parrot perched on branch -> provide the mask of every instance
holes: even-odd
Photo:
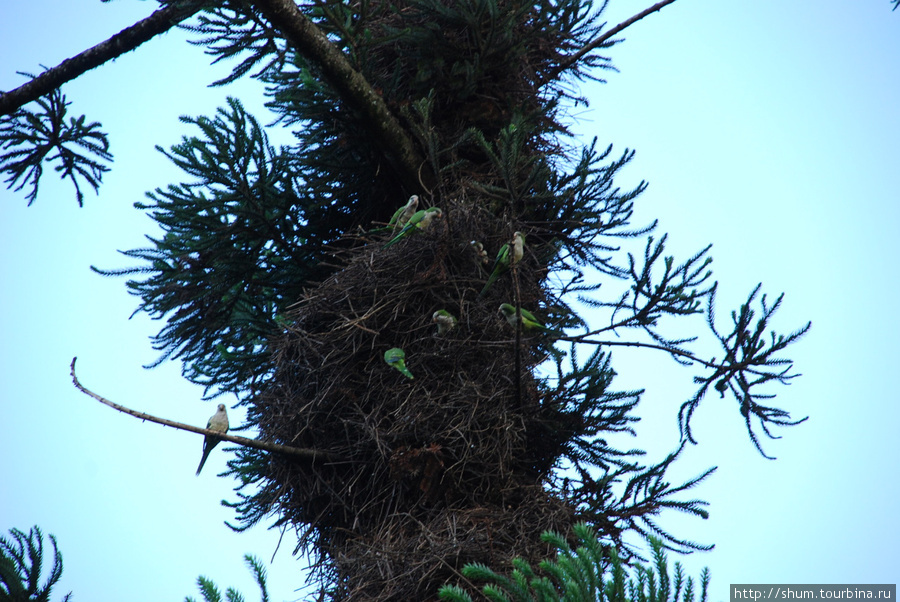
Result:
[[[517,231],[510,242],[503,245],[500,249],[493,265],[492,271],[487,282],[478,296],[483,297],[489,288],[496,280],[501,275],[510,269],[510,266],[518,262],[523,258],[525,238],[523,234]]]
[[[217,432],[226,433],[229,428],[229,424],[225,404],[219,404],[216,412],[208,421],[206,428]],[[199,475],[211,451],[221,441],[218,437],[207,435],[204,440],[202,457],[195,475]]]
[[[437,336],[443,336],[457,324],[457,319],[446,310],[441,309],[434,312],[432,316],[432,321],[438,326]]]
[[[537,330],[546,334],[553,334],[559,336],[563,333],[548,328],[542,323],[532,314],[527,310],[520,308],[522,326],[525,331]],[[504,316],[509,324],[515,328],[517,320],[516,309],[512,304],[504,303],[499,306],[499,310]]]
[[[397,209],[388,223],[388,227],[396,231],[403,228],[407,224],[409,220],[415,213],[417,209],[419,201],[418,195],[412,195],[406,204]]]
[[[432,207],[425,210],[418,211],[410,217],[407,223],[396,236],[382,247],[386,249],[400,240],[415,233],[423,231],[429,228],[433,220],[441,218],[443,215],[442,209],[436,207]]]
[[[384,353],[384,361],[390,366],[394,368],[410,379],[414,379],[413,375],[407,368],[405,362],[405,352],[399,348],[391,348]]]

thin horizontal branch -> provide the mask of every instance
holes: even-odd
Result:
[[[354,69],[343,52],[330,41],[323,31],[301,12],[293,0],[254,0],[254,4],[300,53],[315,63],[329,82],[348,105],[360,113],[365,123],[380,142],[387,156],[391,158],[408,188],[412,191],[433,185],[433,176],[427,172],[427,166],[405,130],[388,108],[383,99],[374,89],[361,73]]]
[[[75,387],[87,395],[108,406],[137,418],[178,429],[205,435],[210,435],[229,442],[274,453],[314,460],[323,459],[335,459],[334,454],[318,450],[303,448],[297,448],[223,433],[158,417],[131,409],[111,401],[91,391],[82,385],[75,374],[75,365],[77,358],[73,358],[70,367],[70,371]]]
[[[202,6],[202,2],[176,2],[156,11],[146,18],[114,35],[108,39],[44,72],[20,87],[0,95],[0,116],[11,114],[29,102],[36,100],[90,70],[135,48],[159,34],[163,33],[195,13]]]
[[[656,344],[633,341],[604,341],[587,339],[590,334],[570,337],[561,337],[560,340],[602,346],[612,346],[635,347],[653,349],[666,352],[686,359],[686,360],[699,363],[709,368],[718,369],[723,368],[724,366],[701,359],[690,353],[679,349]]]
[[[698,363],[708,368],[730,372],[743,371],[761,376],[771,374],[761,370],[749,367],[748,362],[737,362],[733,364],[721,364],[705,360],[685,351],[679,349],[656,344],[633,341],[612,341],[587,339],[592,333],[588,333],[583,335],[559,337],[559,340],[593,345],[604,346],[638,347],[663,351],[675,356],[681,357],[689,361]]]
[[[663,0],[620,23],[605,33],[593,40],[576,52],[568,57],[559,64],[545,80],[549,81],[573,65],[591,51],[599,47],[616,35],[634,23],[676,1],[674,0]]]

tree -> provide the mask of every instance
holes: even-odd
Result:
[[[479,0],[292,4],[268,0],[257,2],[168,3],[151,17],[98,48],[84,64],[106,59],[183,19],[214,57],[242,59],[225,83],[247,75],[263,80],[280,125],[296,129],[297,145],[273,148],[263,127],[234,98],[213,116],[184,119],[192,133],[166,153],[191,180],[156,190],[143,205],[166,232],[147,247],[126,252],[138,265],[103,273],[126,275],[143,311],[168,321],[154,341],[162,357],[182,360],[186,378],[205,385],[210,396],[238,393],[263,441],[322,451],[331,460],[304,460],[244,447],[228,465],[237,480],[236,529],[244,529],[268,516],[301,532],[299,546],[315,553],[318,578],[334,599],[424,599],[468,561],[497,566],[517,555],[534,562],[547,552],[536,535],[587,520],[626,560],[636,553],[624,540],[625,533],[657,534],[674,550],[706,547],[661,531],[654,518],[666,507],[705,517],[704,503],[679,498],[713,470],[676,486],[665,475],[691,437],[690,419],[709,389],[731,396],[756,448],[775,425],[796,424],[787,411],[769,405],[769,384],[790,382],[792,363],[780,353],[809,327],[779,336],[770,323],[783,298],[770,301],[756,286],[723,332],[714,317],[715,294],[707,248],[680,262],[665,254],[666,237],[652,234],[655,224],[632,225],[633,203],[645,186],[623,191],[614,178],[634,154],[592,144],[578,150],[567,136],[564,108],[578,101],[572,86],[612,65],[603,55],[624,26],[605,31],[587,2]],[[682,445],[660,463],[641,464],[641,451],[616,448],[607,437],[631,430],[641,391],[614,391],[610,348],[621,344],[664,353],[696,369],[697,392],[681,406]],[[3,157],[9,185],[31,184],[33,201],[44,159],[56,149],[67,178],[99,185],[106,146],[98,127],[80,118],[65,124],[63,96],[32,111],[20,106],[29,94],[14,91],[1,96]],[[413,193],[443,213],[429,228],[386,249],[378,229]],[[704,315],[722,349],[722,359],[697,357],[689,348],[694,339],[667,335],[669,318]],[[525,252],[480,296],[488,275],[470,241],[495,254],[517,231],[526,234]],[[501,303],[532,313],[558,333],[538,336],[496,313]],[[76,61],[33,79],[36,99],[82,69]],[[413,379],[405,380],[381,360],[388,348],[403,348]],[[431,315],[442,308],[457,317],[457,326],[443,337],[432,337]],[[608,326],[593,329],[576,309],[581,301],[604,313]],[[629,254],[621,244],[646,236],[643,254]],[[629,22],[669,4],[661,1]]]
[[[256,558],[246,554],[244,558],[260,590],[262,602],[268,602],[269,596],[266,581],[266,572],[261,562]],[[221,602],[222,598],[218,588],[211,579],[202,576],[198,578],[198,588],[200,589],[204,602]],[[228,588],[225,593],[225,600],[228,602],[242,602],[246,599],[243,595],[233,588]],[[195,598],[187,597],[185,602],[195,602]]]
[[[58,549],[56,539],[51,533],[49,537],[53,548],[53,565],[43,584],[40,583],[44,560],[44,545],[43,534],[39,526],[35,526],[27,533],[14,528],[10,530],[11,538],[0,537],[0,598],[13,602],[48,602],[53,588],[62,576],[63,565],[62,556]],[[70,592],[61,599],[66,602],[72,597]]]
[[[513,559],[513,573],[507,577],[486,566],[475,563],[466,565],[462,571],[464,577],[473,582],[489,582],[480,590],[485,599],[503,602],[532,602],[585,601],[632,602],[638,600],[656,600],[663,602],[693,602],[695,594],[693,578],[685,576],[680,562],[675,563],[674,584],[669,575],[669,566],[662,541],[654,537],[649,538],[653,554],[653,568],[640,564],[634,567],[634,579],[628,578],[626,570],[613,547],[607,557],[603,544],[588,525],[580,523],[573,526],[573,533],[579,547],[572,549],[563,535],[551,532],[542,533],[542,539],[553,547],[556,555],[541,561],[539,569],[544,575],[540,575],[523,559]],[[245,559],[260,588],[262,601],[268,600],[265,571],[258,559],[246,555]],[[463,587],[446,585],[439,590],[439,598],[453,602],[472,602],[472,596]],[[198,583],[205,602],[219,602],[221,598],[218,588],[212,580],[200,576]],[[709,582],[709,570],[701,572],[699,602],[706,602]],[[236,589],[228,588],[225,599],[236,602],[245,599]],[[185,602],[193,602],[189,596]]]
[[[508,578],[483,565],[471,564],[463,568],[463,576],[475,580],[489,582],[481,589],[484,599],[500,602],[555,602],[564,600],[575,602],[634,602],[640,600],[655,600],[662,602],[693,602],[696,592],[693,579],[685,576],[680,563],[675,563],[674,584],[669,575],[668,562],[662,541],[654,537],[649,538],[653,554],[653,567],[637,564],[633,569],[634,579],[628,578],[625,568],[613,548],[607,558],[603,546],[589,526],[581,523],[573,526],[573,532],[579,546],[573,550],[563,535],[550,532],[544,533],[541,538],[555,548],[557,557],[541,561],[539,569],[544,575],[540,575],[526,562],[515,558],[513,572]],[[440,591],[440,599],[452,602],[472,602],[472,597],[462,587],[445,585]],[[709,582],[709,570],[703,569],[700,580],[699,602],[706,602]]]

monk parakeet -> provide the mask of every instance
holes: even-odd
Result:
[[[440,219],[443,215],[442,210],[436,207],[432,207],[425,210],[418,211],[411,216],[407,223],[395,237],[385,244],[383,248],[387,248],[402,239],[414,233],[426,230],[431,224],[434,219]]]
[[[512,251],[511,264],[515,264],[522,260],[524,254],[525,236],[520,232],[516,230],[511,241],[512,247]]]
[[[417,209],[419,201],[418,195],[412,195],[406,204],[397,209],[388,223],[388,227],[393,229],[395,232],[405,226]]]
[[[432,321],[438,326],[437,336],[443,336],[457,324],[457,319],[446,310],[441,309],[434,312],[432,316]]]
[[[517,231],[514,235],[510,243],[504,244],[500,249],[495,260],[491,273],[487,282],[478,297],[483,297],[489,288],[499,276],[508,271],[511,265],[520,261],[524,254],[524,235]]]
[[[562,334],[557,331],[548,328],[543,324],[532,314],[523,308],[520,311],[523,330],[538,330],[546,334]],[[500,305],[499,310],[504,316],[509,324],[514,327],[516,326],[516,309],[512,304],[505,303]]]
[[[391,348],[384,353],[384,361],[390,366],[401,372],[405,376],[410,379],[414,378],[413,374],[407,369],[405,362],[405,352],[399,348]]]
[[[219,404],[216,412],[208,421],[206,428],[212,430],[223,433],[227,432],[229,428],[229,424],[225,404]],[[211,451],[221,441],[218,437],[207,435],[204,440],[202,457],[195,475],[199,475]]]
[[[474,251],[476,257],[476,261],[483,265],[488,262],[487,252],[485,251],[482,243],[474,240],[470,242],[470,244]]]

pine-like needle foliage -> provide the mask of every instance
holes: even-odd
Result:
[[[102,180],[102,174],[110,169],[103,163],[112,161],[107,135],[100,130],[100,124],[96,122],[87,123],[84,115],[67,118],[70,103],[59,88],[37,100],[35,109],[21,108],[12,114],[0,118],[0,170],[5,173],[7,186],[19,191],[27,185],[31,187],[26,197],[30,206],[36,198],[45,163],[55,163],[54,170],[74,185],[78,205],[83,206],[82,180],[97,191]]]
[[[183,117],[188,134],[165,154],[185,171],[185,182],[158,188],[140,204],[164,231],[145,248],[125,252],[136,266],[102,273],[125,276],[143,311],[166,322],[153,343],[164,358],[180,359],[186,377],[207,387],[208,394],[236,393],[261,440],[323,451],[329,460],[307,461],[241,448],[229,465],[237,484],[235,529],[244,529],[272,515],[275,525],[297,529],[298,549],[312,553],[315,578],[334,600],[425,600],[467,563],[502,566],[516,556],[535,563],[547,553],[537,535],[587,520],[624,561],[634,558],[626,533],[658,536],[672,550],[687,551],[710,548],[666,532],[657,521],[664,508],[706,518],[705,502],[682,497],[714,469],[682,483],[670,483],[665,473],[693,437],[689,422],[710,387],[731,397],[754,445],[763,452],[760,433],[800,422],[770,403],[772,384],[788,384],[795,375],[784,352],[809,326],[781,335],[771,327],[781,296],[773,303],[755,287],[724,333],[714,315],[715,291],[708,246],[682,261],[666,254],[666,236],[653,235],[656,224],[632,224],[634,205],[646,183],[623,187],[618,176],[635,154],[593,142],[582,148],[568,135],[567,111],[579,103],[576,84],[612,68],[608,41],[569,66],[567,59],[594,40],[604,26],[589,0],[441,0],[284,2],[232,0],[211,4],[187,26],[215,60],[236,60],[233,74],[216,85],[249,75],[265,83],[275,126],[290,129],[295,143],[275,149],[262,126],[234,99],[212,117]],[[646,461],[642,450],[623,447],[621,435],[632,434],[642,390],[616,391],[611,349],[628,345],[668,355],[693,370],[698,390],[680,409],[681,446],[663,459]],[[413,193],[438,212],[389,246],[383,226]],[[519,231],[526,238],[523,254],[481,295],[489,274],[475,248],[494,257]],[[692,351],[697,335],[675,336],[671,324],[693,320],[723,348],[714,358]],[[497,312],[504,305],[547,326],[531,331]],[[452,331],[437,335],[430,317],[441,309],[458,319]],[[385,350],[402,349],[411,380],[384,362]]]
[[[197,581],[198,587],[204,602],[240,602],[245,602],[246,598],[241,593],[235,589],[230,587],[226,589],[224,598],[215,583],[210,579],[201,575]],[[261,602],[268,602],[270,598],[268,592],[265,568],[260,560],[248,554],[243,557],[260,589]],[[185,602],[197,602],[194,598],[189,596],[185,598]]]
[[[55,537],[51,534],[49,538],[53,547],[53,565],[45,580],[41,583],[44,560],[44,543],[43,534],[39,527],[35,526],[27,533],[14,528],[10,530],[11,538],[0,537],[0,599],[16,602],[49,602],[52,590],[62,576],[63,565],[62,556],[58,549]],[[67,602],[73,594],[69,593],[62,598],[63,602]]]
[[[656,224],[632,225],[633,204],[646,185],[623,188],[615,178],[635,153],[591,144],[581,150],[572,145],[565,118],[577,82],[613,65],[596,51],[560,76],[558,65],[599,34],[599,14],[584,0],[462,0],[410,0],[403,2],[314,2],[301,10],[378,95],[422,159],[413,185],[402,161],[326,61],[298,50],[262,5],[225,2],[187,25],[216,60],[238,60],[233,75],[218,84],[249,74],[265,82],[278,125],[292,129],[297,144],[274,149],[260,124],[234,99],[213,118],[183,118],[194,132],[166,153],[190,179],[156,191],[141,205],[165,231],[150,247],[127,252],[139,267],[105,273],[130,275],[129,289],[143,300],[140,309],[167,322],[154,341],[162,357],[182,359],[185,375],[214,394],[237,393],[248,410],[248,422],[268,441],[327,451],[337,462],[304,463],[241,448],[229,468],[238,481],[235,529],[244,529],[269,516],[302,532],[298,545],[316,558],[315,575],[336,600],[409,600],[425,595],[467,561],[496,566],[518,554],[534,560],[543,552],[535,536],[546,529],[562,532],[575,520],[588,520],[626,559],[636,552],[624,542],[628,531],[663,538],[666,546],[683,551],[710,548],[663,531],[656,518],[667,508],[706,518],[705,502],[681,497],[710,474],[713,468],[684,483],[670,483],[665,475],[684,445],[660,461],[642,462],[643,451],[617,446],[614,435],[632,433],[641,391],[615,391],[610,348],[624,341],[599,338],[606,332],[700,368],[698,393],[681,408],[684,441],[693,441],[689,420],[710,385],[736,396],[753,442],[761,449],[752,416],[767,435],[771,424],[792,424],[787,412],[761,404],[759,386],[793,378],[780,352],[806,330],[762,340],[778,302],[753,313],[754,290],[729,335],[714,334],[724,347],[724,360],[702,360],[689,351],[693,339],[666,336],[669,321],[707,314],[712,327],[714,290],[707,247],[681,263],[665,254],[666,237],[648,237],[643,255],[625,253],[623,243],[652,232]],[[377,231],[413,193],[443,212],[428,229],[387,248]],[[473,239],[493,255],[517,230],[527,236],[525,255],[480,298],[487,274],[472,252]],[[556,337],[538,336],[509,326],[496,311],[501,302],[524,308],[550,326]],[[403,380],[381,360],[385,349],[402,348],[414,379]],[[434,338],[429,316],[441,308],[460,318],[452,333]],[[592,331],[574,303],[607,312],[610,325]],[[607,281],[625,283],[624,292],[611,298],[598,293]],[[486,528],[503,546],[482,538]]]
[[[102,271],[106,274],[147,274],[144,280],[128,280],[129,290],[144,300],[139,309],[159,318],[167,317],[167,324],[155,338],[155,347],[164,352],[157,363],[171,357],[182,360],[186,378],[222,392],[241,392],[254,378],[265,374],[265,364],[270,354],[265,338],[276,330],[278,312],[298,299],[305,284],[329,272],[320,262],[323,245],[340,235],[309,220],[320,210],[314,199],[296,194],[297,183],[289,150],[272,148],[261,125],[233,98],[227,108],[220,109],[214,118],[183,118],[183,122],[199,129],[198,135],[186,138],[165,154],[195,180],[147,194],[151,202],[135,204],[148,212],[166,233],[160,240],[148,236],[151,247],[126,251],[127,256],[144,261],[140,268]]]
[[[573,549],[561,534],[550,532],[542,534],[542,540],[549,544],[556,553],[556,558],[542,560],[537,571],[521,558],[514,559],[512,573],[508,577],[486,566],[477,564],[465,565],[462,575],[471,582],[486,582],[477,598],[495,602],[693,602],[706,602],[710,577],[707,569],[702,570],[698,593],[692,578],[685,578],[682,565],[676,561],[674,576],[670,576],[664,545],[658,538],[650,538],[653,560],[652,567],[637,563],[633,568],[633,577],[629,579],[626,569],[614,549],[606,549],[588,524],[580,523],[573,526],[572,531],[578,547]],[[473,597],[461,586],[444,585],[439,592],[440,599],[450,602],[473,602]]]

